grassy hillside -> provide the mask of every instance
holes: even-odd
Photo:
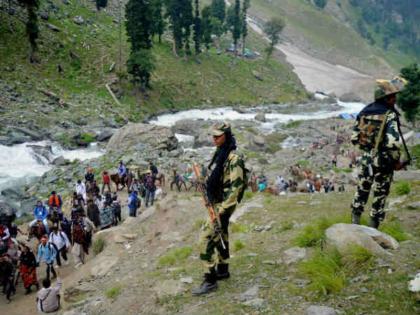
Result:
[[[197,59],[193,58],[189,60],[173,57],[171,50],[171,45],[167,40],[160,44],[155,44],[154,51],[157,61],[157,67],[152,79],[153,88],[146,100],[133,93],[125,72],[125,63],[129,50],[125,35],[124,27],[122,27],[122,61],[119,65],[119,35],[118,20],[106,12],[96,12],[92,3],[74,1],[67,6],[61,1],[42,2],[40,12],[50,12],[48,21],[40,20],[39,64],[30,64],[28,60],[28,45],[22,21],[26,18],[23,11],[11,16],[4,11],[0,11],[0,85],[20,96],[17,102],[11,101],[11,107],[7,108],[4,117],[13,117],[13,113],[18,109],[26,116],[27,103],[47,103],[47,99],[38,90],[47,90],[55,93],[66,102],[70,103],[70,108],[62,109],[58,106],[54,108],[61,117],[76,121],[76,117],[89,116],[97,120],[99,110],[103,117],[112,116],[118,119],[140,120],[147,114],[154,113],[164,109],[174,109],[205,105],[249,104],[298,101],[306,98],[307,96],[298,79],[284,62],[272,61],[266,65],[262,59],[252,60],[243,60],[227,54],[218,55],[212,49],[208,54],[204,53]],[[122,78],[121,106],[115,104],[105,88],[105,84],[118,79],[118,72]],[[261,50],[265,42],[252,33],[250,46]],[[47,117],[25,117],[29,119],[35,119],[42,123],[48,123],[55,120],[54,115]],[[76,16],[81,16],[85,22],[80,26],[73,21]],[[59,31],[53,31],[49,25],[57,27]],[[114,62],[116,66],[109,70]],[[59,64],[63,72],[58,71]],[[263,79],[258,80],[256,75]]]
[[[355,31],[353,20],[357,18],[355,11],[351,10],[347,1],[340,1],[330,0],[324,10],[319,9],[308,0],[254,0],[250,13],[264,20],[266,20],[273,16],[281,16],[285,18],[287,25],[284,32],[284,36],[311,54],[332,62],[348,66],[363,72],[371,74],[386,73],[392,71],[387,64],[391,64],[392,68],[397,69],[413,61],[413,57],[403,53],[394,51],[384,52],[381,47],[371,45]]]

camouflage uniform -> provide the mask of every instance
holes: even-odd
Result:
[[[220,215],[221,227],[221,234],[226,248],[224,249],[220,240],[220,234],[215,231],[213,224],[209,218],[204,227],[200,239],[201,248],[200,255],[200,259],[204,261],[206,265],[209,269],[214,268],[218,264],[226,264],[226,261],[229,257],[229,251],[228,228],[229,220],[235,209],[238,202],[238,199],[244,184],[244,178],[243,169],[241,165],[243,162],[239,155],[235,151],[231,151],[224,165],[223,182],[223,202],[213,205]]]
[[[385,216],[384,210],[385,202],[390,190],[390,186],[393,178],[394,167],[400,158],[400,136],[397,123],[399,113],[394,109],[390,109],[382,100],[377,100],[376,102],[369,105],[360,113],[353,129],[351,141],[363,151],[363,153],[360,163],[357,191],[351,206],[353,215],[360,216],[368,199],[372,184],[374,184],[373,200],[372,207],[370,214],[371,218],[379,222],[383,220]],[[383,123],[383,137],[378,137]],[[377,139],[382,140],[376,145]]]

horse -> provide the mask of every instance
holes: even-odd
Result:
[[[175,184],[179,192],[181,191],[182,186],[184,186],[186,191],[188,191],[188,190],[184,177],[176,173],[175,169],[173,172],[173,176],[174,176],[172,181],[170,184],[170,189],[173,190],[173,185]]]
[[[110,177],[111,181],[114,182],[117,188],[117,191],[122,190],[126,185],[126,177],[120,178],[120,177],[116,172],[115,174],[111,174]],[[122,188],[120,190],[119,187],[120,183],[122,186]]]
[[[155,179],[159,181],[161,186],[161,187],[165,187],[166,183],[165,175],[163,173],[159,172],[156,176]]]
[[[44,225],[43,222],[38,220],[33,226],[29,226],[28,229],[28,241],[29,241],[34,237],[40,242],[42,236],[46,234],[46,230]],[[49,225],[50,227],[50,224]]]

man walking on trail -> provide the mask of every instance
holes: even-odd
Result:
[[[352,224],[360,224],[360,218],[368,198],[373,183],[374,185],[373,200],[369,226],[375,228],[379,227],[380,222],[384,220],[385,216],[384,208],[386,199],[389,193],[394,171],[402,169],[406,163],[400,161],[401,151],[400,139],[402,135],[400,130],[399,113],[395,108],[396,98],[397,93],[401,91],[404,85],[403,79],[396,78],[390,81],[386,80],[378,80],[375,95],[375,102],[365,107],[359,114],[355,123],[351,139],[352,143],[361,149],[363,153],[360,163],[357,191],[351,206],[352,210]],[[408,160],[410,160],[408,151],[406,150]]]
[[[50,272],[52,272],[53,276],[56,277],[57,275],[53,265],[56,258],[57,252],[54,245],[48,242],[48,238],[46,234],[41,238],[41,242],[38,248],[37,259],[37,263],[40,264],[41,262],[45,262],[46,266],[46,275],[47,279],[50,279]]]
[[[244,174],[244,163],[240,156],[235,152],[236,148],[236,141],[231,131],[229,123],[221,123],[214,126],[212,130],[214,144],[217,148],[209,166],[212,171],[206,182],[206,193],[209,200],[220,217],[220,226],[217,219],[208,221],[205,226],[200,239],[202,246],[200,257],[208,268],[208,272],[204,274],[204,280],[200,286],[192,291],[192,295],[199,295],[206,294],[217,288],[217,281],[230,277],[227,260],[229,256],[228,228],[230,216],[233,214],[237,204],[241,201],[245,187]]]

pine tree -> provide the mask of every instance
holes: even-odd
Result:
[[[201,23],[201,29],[202,41],[207,51],[210,49],[210,45],[212,41],[211,37],[212,33],[212,29],[211,18],[212,20],[211,11],[211,7],[209,6],[205,6],[207,7],[204,7],[201,13],[202,18]]]
[[[154,59],[150,49],[152,48],[152,28],[153,24],[152,19],[152,6],[148,0],[129,0],[126,6],[126,28],[129,41],[131,45],[131,49],[129,58],[127,62],[127,70],[132,75],[134,84],[139,85],[142,91],[144,91],[150,87],[150,79],[151,73],[154,69]]]
[[[196,55],[200,54],[201,52],[201,45],[202,31],[200,14],[199,7],[199,0],[195,0],[195,7],[194,26],[194,35],[195,51]]]
[[[240,39],[242,27],[241,19],[240,14],[240,0],[235,0],[234,11],[233,21],[232,36],[234,44],[234,48],[235,54],[237,54],[237,50],[238,40]]]
[[[158,42],[161,43],[162,36],[164,32],[166,27],[166,23],[163,14],[163,1],[161,0],[152,0],[151,4],[152,6],[152,14],[153,18],[152,19],[153,23],[152,28],[152,37],[153,37],[157,35],[158,37]]]
[[[248,34],[247,23],[247,19],[246,21],[247,16],[247,12],[250,7],[250,0],[245,0],[243,1],[242,12],[242,32],[241,30],[242,36],[242,55],[246,54],[245,53],[245,41]]]
[[[408,83],[402,92],[398,96],[398,104],[400,108],[404,111],[405,118],[415,126],[420,114],[420,69],[417,64],[413,64],[409,66],[401,69],[401,74],[408,82]]]
[[[37,44],[37,40],[39,36],[38,17],[39,0],[18,0],[26,8],[28,17],[26,24],[26,33],[27,33],[31,49],[30,50],[30,62],[36,62],[36,57],[35,55],[38,48]]]
[[[106,8],[107,4],[107,0],[97,0],[95,1],[96,3],[96,7],[97,11],[100,11],[101,8]]]
[[[182,30],[185,53],[187,56],[191,55],[190,39],[191,35],[191,28],[194,23],[193,11],[192,4],[192,0],[182,0],[183,5],[182,6],[183,10],[182,11]]]
[[[183,0],[165,0],[166,10],[166,14],[169,19],[170,25],[172,31],[173,43],[173,51],[176,56],[182,50],[183,44],[183,32],[182,28],[183,24],[182,22],[183,16],[183,10],[182,6],[183,4]]]
[[[223,24],[225,23],[226,13],[226,7],[225,0],[212,0],[210,7],[211,9],[211,16],[215,17],[216,18]]]

